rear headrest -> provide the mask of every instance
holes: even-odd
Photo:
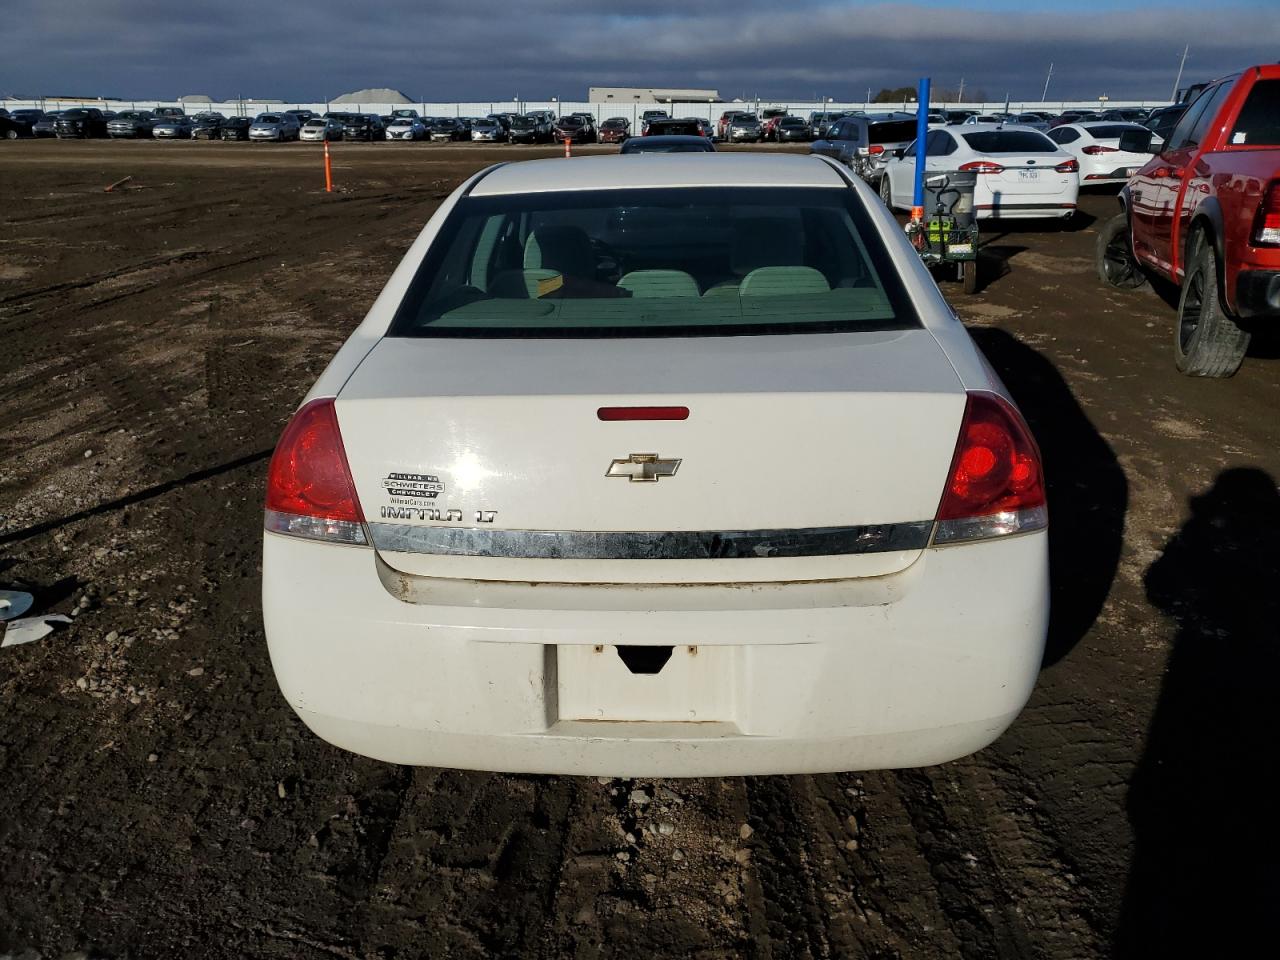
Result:
[[[536,228],[527,239],[524,252],[524,267],[528,269],[551,269],[568,276],[584,279],[594,279],[596,274],[596,258],[588,236],[582,228],[571,226],[547,226]]]
[[[536,299],[554,292],[563,285],[563,276],[556,271],[545,269],[526,269],[524,270],[506,270],[495,275],[489,285],[489,294],[495,298],[506,299]]]
[[[617,286],[630,292],[633,297],[641,298],[668,297],[699,297],[699,288],[693,277],[687,273],[674,270],[655,269],[634,271],[627,274],[619,280]]]
[[[736,275],[743,276],[760,267],[799,265],[803,263],[803,233],[800,223],[796,219],[773,218],[740,219],[735,223],[731,257],[731,268]]]
[[[775,296],[796,295],[829,292],[830,286],[822,273],[814,268],[799,266],[773,266],[755,269],[743,279],[739,289],[740,296]]]

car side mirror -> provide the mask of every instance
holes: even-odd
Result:
[[[1119,138],[1118,145],[1119,150],[1123,152],[1154,154],[1159,152],[1159,146],[1153,143],[1154,138],[1152,131],[1134,129],[1124,131]]]
[[[903,159],[905,155],[905,148],[897,148],[892,151],[892,154],[895,159]]]

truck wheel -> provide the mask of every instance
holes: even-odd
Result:
[[[1136,289],[1145,285],[1148,280],[1132,254],[1128,213],[1121,213],[1105,223],[1099,231],[1095,252],[1096,269],[1100,279],[1115,287],[1123,289]]]
[[[978,284],[978,264],[976,260],[960,261],[960,270],[964,293],[970,295],[976,293]]]
[[[1217,258],[1213,245],[1202,235],[1193,241],[1193,249],[1182,288],[1174,341],[1175,360],[1178,370],[1187,375],[1220,378],[1230,377],[1237,371],[1245,356],[1251,335],[1240,328],[1224,309],[1219,293]]]

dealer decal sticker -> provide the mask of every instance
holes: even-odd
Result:
[[[390,473],[382,482],[391,503],[410,506],[419,505],[421,500],[433,500],[445,490],[445,486],[436,475],[409,473]]]

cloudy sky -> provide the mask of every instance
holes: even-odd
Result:
[[[588,85],[715,87],[723,95],[786,99],[862,100],[866,90],[910,84],[930,73],[936,86],[985,91],[990,99],[1039,99],[1049,62],[1055,63],[1049,98],[1168,98],[1185,43],[1192,47],[1184,82],[1221,75],[1243,65],[1280,59],[1278,0],[1154,0],[1114,3],[1091,0],[931,0],[916,4],[818,0],[425,0],[220,0],[206,4],[182,0],[5,0],[5,53],[0,62],[0,95],[108,95],[140,99],[170,99],[187,94],[318,102],[361,87],[393,87],[424,101],[584,99]]]

